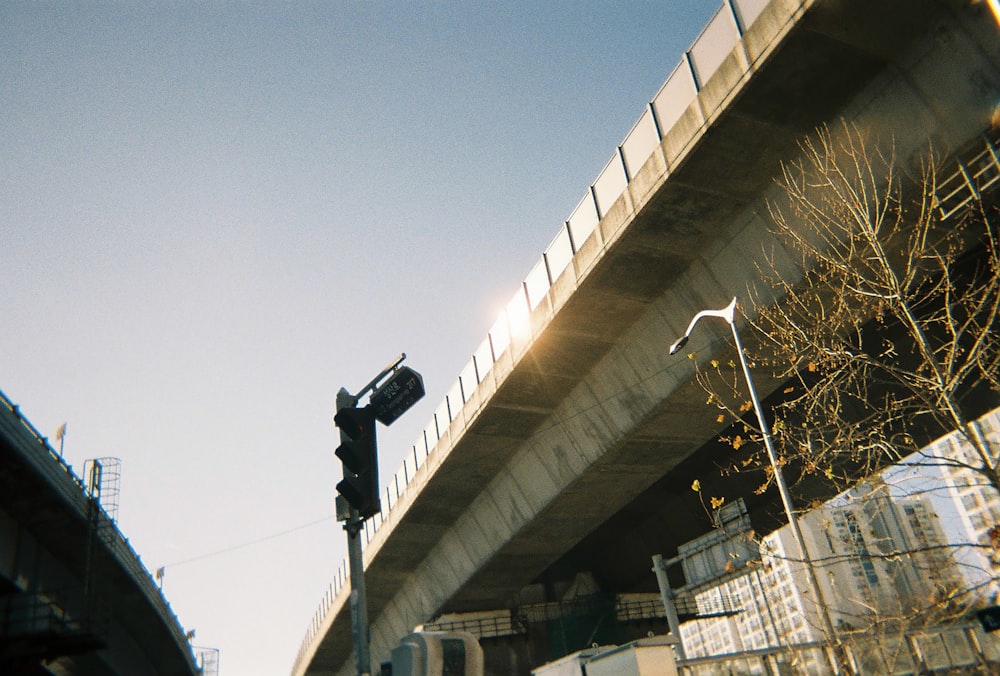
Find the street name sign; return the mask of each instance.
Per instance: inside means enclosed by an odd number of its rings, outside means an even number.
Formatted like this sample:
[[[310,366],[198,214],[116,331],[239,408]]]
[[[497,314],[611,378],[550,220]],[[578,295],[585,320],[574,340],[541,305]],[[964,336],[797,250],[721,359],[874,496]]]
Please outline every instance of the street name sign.
[[[408,367],[404,366],[395,370],[386,382],[373,392],[370,399],[377,420],[387,426],[396,420],[417,401],[423,397],[425,393],[423,382],[421,375]]]

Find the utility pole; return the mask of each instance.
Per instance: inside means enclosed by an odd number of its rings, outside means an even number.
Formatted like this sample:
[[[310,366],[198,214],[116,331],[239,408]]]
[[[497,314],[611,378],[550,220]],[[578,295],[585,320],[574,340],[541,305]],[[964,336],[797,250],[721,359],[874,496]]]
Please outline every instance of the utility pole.
[[[671,588],[667,574],[667,563],[659,553],[652,557],[654,569],[661,595],[661,599],[665,609],[670,633],[675,640],[674,649],[678,660],[682,661],[686,659],[680,628],[679,618],[674,601],[674,593]]]

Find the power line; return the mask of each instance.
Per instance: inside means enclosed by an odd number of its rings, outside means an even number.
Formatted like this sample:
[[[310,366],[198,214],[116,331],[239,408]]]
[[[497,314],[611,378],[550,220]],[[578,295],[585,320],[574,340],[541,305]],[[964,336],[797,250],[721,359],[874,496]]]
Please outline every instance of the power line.
[[[245,548],[271,540],[323,523],[330,521],[333,517],[329,516],[279,532],[275,533],[247,542],[235,545],[222,549],[164,565],[160,569],[170,568],[206,559],[228,553]]]

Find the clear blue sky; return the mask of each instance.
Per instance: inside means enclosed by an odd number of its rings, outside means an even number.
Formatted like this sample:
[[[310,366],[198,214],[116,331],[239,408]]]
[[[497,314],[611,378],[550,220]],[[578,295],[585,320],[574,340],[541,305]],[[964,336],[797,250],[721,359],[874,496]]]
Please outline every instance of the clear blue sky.
[[[123,462],[120,526],[151,571],[165,564],[164,591],[185,628],[197,630],[195,644],[220,648],[224,676],[288,674],[309,621],[345,552],[345,536],[332,517],[333,486],[340,476],[332,414],[337,389],[358,390],[401,351],[425,379],[427,398],[379,436],[386,482],[497,316],[720,2],[705,0],[667,0],[660,2],[267,2],[2,2],[0,16],[0,387],[44,434],[68,422],[64,453],[80,474],[86,458],[116,456]],[[205,556],[294,529],[291,533],[217,555]]]

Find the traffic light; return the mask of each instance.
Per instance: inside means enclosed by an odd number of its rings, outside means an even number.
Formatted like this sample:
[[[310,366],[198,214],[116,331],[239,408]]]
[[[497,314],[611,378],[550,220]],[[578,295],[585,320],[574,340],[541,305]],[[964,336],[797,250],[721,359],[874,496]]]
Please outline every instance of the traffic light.
[[[351,506],[357,509],[362,519],[373,516],[380,511],[378,476],[377,449],[375,430],[375,412],[371,405],[361,408],[345,408],[338,410],[334,418],[335,425],[341,430],[341,443],[334,453],[342,461],[344,478],[337,484],[336,489],[347,501]]]

